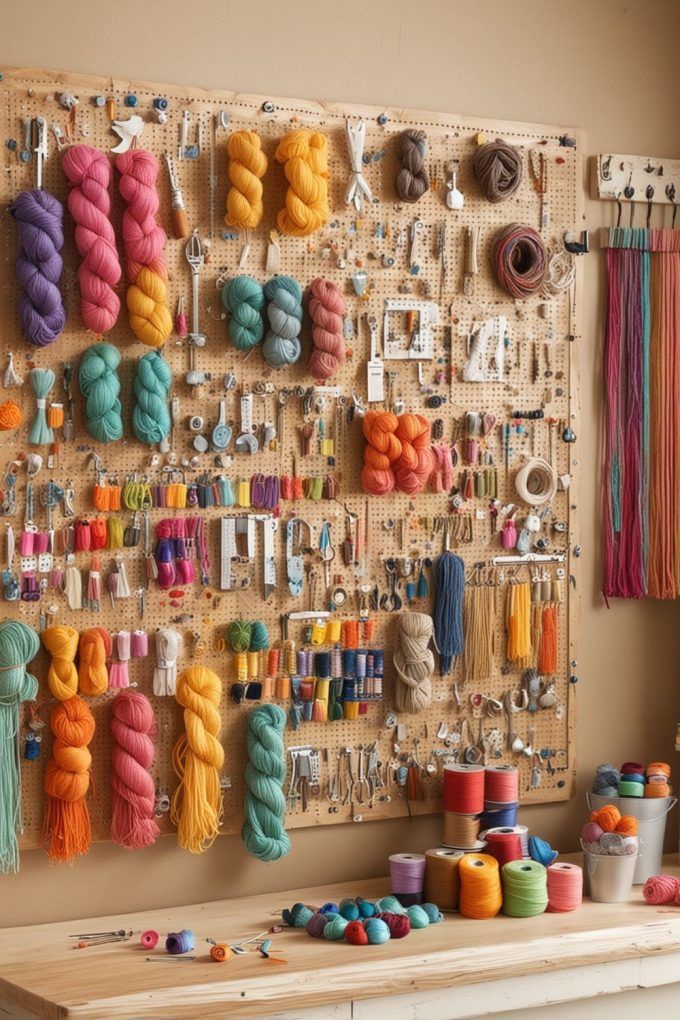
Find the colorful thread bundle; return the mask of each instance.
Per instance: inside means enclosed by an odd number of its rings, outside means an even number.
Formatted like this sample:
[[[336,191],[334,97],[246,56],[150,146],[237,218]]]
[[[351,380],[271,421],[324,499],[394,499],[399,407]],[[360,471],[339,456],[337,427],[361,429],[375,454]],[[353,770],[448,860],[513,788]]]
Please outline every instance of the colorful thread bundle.
[[[395,184],[398,197],[403,201],[410,203],[415,203],[430,189],[429,175],[425,163],[428,151],[426,132],[419,130],[406,130],[399,135],[398,142],[398,155],[399,167],[396,178]]]
[[[167,438],[170,432],[171,422],[168,404],[168,396],[172,383],[172,372],[163,355],[156,351],[151,351],[138,361],[134,383],[134,392],[136,400],[132,415],[133,432],[140,442],[151,445],[160,443]]]
[[[88,747],[94,735],[95,721],[86,703],[76,695],[57,704],[50,715],[50,726],[54,735],[51,757],[47,763],[44,779],[44,788],[47,795],[44,823],[44,841],[49,859],[64,862],[70,861],[89,850],[91,838],[89,811],[85,800],[90,784],[91,755]]]
[[[481,920],[496,916],[502,908],[503,900],[498,861],[489,854],[465,854],[459,864],[460,891],[459,902],[460,914],[465,917]]]
[[[547,255],[541,236],[531,227],[515,223],[503,228],[497,235],[494,242],[493,257],[493,264],[497,282],[514,300],[523,300],[538,292],[543,285],[547,268]]]
[[[343,330],[343,318],[345,311],[345,302],[340,288],[331,281],[317,277],[310,285],[310,297],[308,309],[312,324],[312,346],[308,366],[310,374],[316,379],[324,381],[332,377],[345,363],[345,346]]]
[[[326,224],[330,215],[328,196],[328,168],[327,139],[323,134],[305,129],[295,129],[281,139],[275,154],[277,162],[284,164],[284,173],[289,184],[285,200],[285,208],[279,211],[277,218],[278,229],[285,234],[301,237],[310,235]]]
[[[246,275],[240,275],[226,282],[222,290],[222,303],[229,312],[228,334],[232,344],[239,350],[246,352],[262,341],[264,334],[264,322],[262,313],[265,305],[264,289],[259,282]]]
[[[20,193],[9,210],[18,225],[19,249],[16,261],[16,271],[21,290],[18,307],[22,330],[28,343],[35,347],[45,347],[57,340],[64,327],[67,318],[59,286],[64,262],[60,253],[63,246],[63,207],[57,199],[47,192],[36,189]]]
[[[425,854],[426,862],[424,894],[427,901],[437,903],[442,911],[452,911],[458,908],[460,886],[459,871],[460,862],[464,856],[461,851],[445,848],[429,849]]]
[[[125,848],[139,849],[153,844],[160,832],[154,815],[155,799],[155,788],[153,779],[148,771],[153,763],[155,752],[153,739],[156,727],[153,709],[148,699],[141,693],[128,690],[121,692],[114,700],[111,728],[114,742],[112,754],[112,786],[113,790],[111,828],[111,836],[114,842]]]
[[[103,443],[115,442],[123,437],[122,409],[119,397],[121,386],[117,371],[121,358],[117,348],[107,342],[100,342],[88,348],[82,356],[79,369],[79,387],[86,399],[85,410],[88,433],[95,439]]]
[[[287,276],[275,276],[264,285],[264,295],[268,303],[266,312],[269,323],[269,329],[263,343],[262,352],[266,362],[275,368],[281,368],[295,363],[299,360],[301,352],[300,333],[303,314],[302,301],[302,289],[295,279]]]
[[[162,348],[172,331],[172,318],[167,305],[167,269],[164,256],[165,232],[156,220],[159,204],[156,184],[159,168],[157,160],[152,153],[141,149],[131,149],[116,156],[116,168],[120,174],[119,191],[126,205],[122,219],[122,233],[126,262],[126,273],[129,283],[126,299],[131,329],[142,343],[154,348]]]
[[[64,152],[62,163],[69,185],[67,205],[75,224],[75,242],[82,261],[77,273],[81,299],[81,314],[84,325],[96,335],[106,333],[115,325],[120,309],[120,301],[115,291],[121,276],[121,268],[116,247],[114,230],[110,219],[111,205],[109,190],[111,179],[111,166],[105,154],[96,148],[86,145],[73,145]]]
[[[547,870],[548,912],[569,912],[578,908],[582,902],[583,888],[583,869],[577,865],[565,862],[550,865]]]
[[[263,215],[263,187],[261,179],[267,171],[268,161],[263,151],[260,137],[254,131],[237,131],[230,135],[227,145],[227,153],[229,158],[228,173],[231,186],[227,195],[225,223],[230,226],[242,231],[253,229],[259,225]]]
[[[434,656],[429,646],[433,635],[433,620],[428,614],[406,613],[398,617],[398,644],[393,657],[393,663],[397,679],[395,687],[395,706],[398,712],[417,713],[428,708],[432,702],[432,679],[435,667]]]
[[[285,830],[286,801],[282,789],[286,771],[283,733],[286,722],[286,713],[277,705],[260,705],[249,714],[247,735],[248,761],[246,768],[246,784],[248,788],[244,806],[246,819],[242,829],[242,838],[247,851],[260,860],[268,861],[277,860],[290,852],[291,844]]]

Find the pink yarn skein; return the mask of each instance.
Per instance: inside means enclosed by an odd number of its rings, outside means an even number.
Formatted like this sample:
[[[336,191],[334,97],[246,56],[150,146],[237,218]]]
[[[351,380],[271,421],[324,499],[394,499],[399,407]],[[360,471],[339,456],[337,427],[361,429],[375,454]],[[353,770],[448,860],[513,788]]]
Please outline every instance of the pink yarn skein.
[[[143,694],[124,689],[113,701],[112,733],[114,740],[112,755],[112,786],[113,790],[111,832],[112,840],[124,848],[139,849],[154,843],[160,831],[154,815],[155,797],[154,782],[148,771],[154,760],[155,750],[152,737],[155,732],[155,716],[149,700]]]
[[[343,332],[343,317],[345,310],[345,302],[342,293],[335,283],[318,277],[310,285],[311,296],[308,307],[309,314],[312,320],[312,341],[313,345],[309,361],[309,372],[315,379],[326,380],[333,376],[345,361],[345,346]]]
[[[680,880],[673,876],[661,874],[646,879],[643,889],[643,896],[646,902],[651,905],[660,905],[677,902],[677,896],[680,895]]]
[[[75,242],[82,261],[77,273],[81,298],[81,314],[85,327],[97,335],[104,334],[115,325],[120,309],[120,300],[114,289],[121,278],[121,267],[115,243],[115,234],[110,218],[111,201],[108,190],[111,180],[111,166],[105,154],[96,148],[86,145],[75,145],[65,151],[62,163],[69,185],[67,205],[75,224]]]

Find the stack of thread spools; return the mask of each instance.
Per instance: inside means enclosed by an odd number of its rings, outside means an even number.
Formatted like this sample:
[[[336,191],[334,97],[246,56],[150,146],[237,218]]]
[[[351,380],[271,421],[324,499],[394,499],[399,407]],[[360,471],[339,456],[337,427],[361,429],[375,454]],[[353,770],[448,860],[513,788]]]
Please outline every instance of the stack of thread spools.
[[[505,765],[486,766],[485,770],[484,793],[484,812],[481,820],[482,828],[487,829],[502,827],[512,827],[516,825],[519,802],[519,771],[515,766]]]
[[[519,859],[507,861],[501,868],[495,856],[485,853],[463,855],[458,868],[460,885],[459,908],[462,916],[480,920],[495,916],[502,910],[506,915],[516,917],[532,917],[544,912],[565,912],[575,910],[582,901],[583,874],[580,866],[569,864],[553,864],[548,868],[534,860]]]
[[[671,773],[670,766],[664,762],[652,762],[646,768],[642,763],[634,761],[625,761],[619,770],[609,763],[603,763],[597,767],[591,791],[603,797],[660,798],[671,797],[672,789],[669,782]]]
[[[478,850],[484,848],[484,836],[480,838],[480,830],[506,829],[515,827],[519,800],[519,772],[515,766],[485,766],[469,764],[451,764],[444,767],[444,822],[443,845],[463,850]],[[522,855],[526,855],[523,848]]]

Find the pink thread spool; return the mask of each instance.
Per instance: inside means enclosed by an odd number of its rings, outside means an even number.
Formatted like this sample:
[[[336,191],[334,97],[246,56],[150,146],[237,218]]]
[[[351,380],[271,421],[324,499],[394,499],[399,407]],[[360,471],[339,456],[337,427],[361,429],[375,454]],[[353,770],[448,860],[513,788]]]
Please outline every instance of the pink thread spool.
[[[150,929],[143,932],[140,937],[140,945],[146,949],[154,949],[159,942],[160,936],[158,931]]]
[[[148,636],[146,632],[141,630],[137,630],[132,633],[131,640],[131,658],[146,658],[148,654]]]
[[[30,556],[34,554],[35,533],[30,531],[24,531],[21,533],[19,550],[21,556]]]
[[[547,867],[548,912],[569,912],[578,908],[582,903],[583,875],[581,867],[572,863],[560,862]]]

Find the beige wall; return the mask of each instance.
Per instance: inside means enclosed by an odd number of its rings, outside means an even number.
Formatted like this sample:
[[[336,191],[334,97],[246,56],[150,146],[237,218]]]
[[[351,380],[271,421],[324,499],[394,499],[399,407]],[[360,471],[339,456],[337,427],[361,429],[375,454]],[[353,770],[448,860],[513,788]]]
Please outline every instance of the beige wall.
[[[421,108],[584,127],[590,152],[615,151],[679,157],[677,43],[680,34],[680,5],[674,0],[341,0],[137,0],[4,0],[0,66],[36,66],[263,93]],[[577,691],[579,779],[576,801],[523,811],[522,819],[561,849],[574,849],[584,813],[583,794],[598,760],[673,758],[677,696],[677,608],[673,605],[615,605],[607,612],[599,595],[599,538],[597,486],[602,261],[595,252],[588,257],[582,359],[583,488],[581,510],[583,546],[583,605]],[[213,898],[384,873],[388,851],[424,849],[437,843],[439,824],[433,818],[412,822],[386,822],[293,832],[293,855],[268,867],[248,859],[237,837],[224,838],[199,860],[179,851],[168,838],[151,850],[132,855],[106,844],[97,846],[73,868],[51,869],[38,851],[24,854],[21,875],[0,880],[0,924],[15,924]],[[610,222],[611,208],[590,202],[586,211],[589,228]]]

